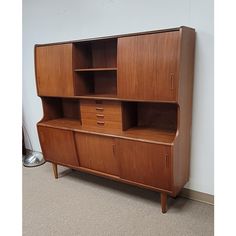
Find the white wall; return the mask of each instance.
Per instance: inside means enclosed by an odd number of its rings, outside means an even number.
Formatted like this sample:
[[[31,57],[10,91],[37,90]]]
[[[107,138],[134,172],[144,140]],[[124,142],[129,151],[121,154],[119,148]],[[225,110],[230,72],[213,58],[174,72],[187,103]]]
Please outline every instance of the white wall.
[[[183,25],[194,27],[197,33],[196,48],[193,114],[192,141],[191,163],[190,180],[186,187],[195,190],[211,194],[214,194],[214,174],[213,169],[214,165],[213,150],[213,84],[213,42],[213,0],[133,0],[49,0],[23,0],[23,115],[24,125],[28,131],[34,150],[41,150],[36,130],[36,122],[40,120],[42,116],[42,111],[41,102],[36,93],[33,48],[35,43],[49,43],[49,42],[74,40],[85,38],[152,30],[171,27],[175,27]],[[28,148],[30,148],[28,141],[27,143]]]

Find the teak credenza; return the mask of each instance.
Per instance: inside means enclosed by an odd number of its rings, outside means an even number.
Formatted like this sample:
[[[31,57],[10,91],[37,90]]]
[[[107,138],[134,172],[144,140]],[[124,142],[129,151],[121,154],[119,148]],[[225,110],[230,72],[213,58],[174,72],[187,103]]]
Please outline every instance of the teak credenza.
[[[40,45],[35,45],[35,64],[37,91],[42,101],[44,115],[42,119],[37,125],[40,142],[45,159],[52,163],[55,177],[58,178],[57,165],[62,165],[71,168],[160,192],[162,210],[164,214],[167,209],[167,195],[175,197],[180,191],[189,179],[192,103],[193,72],[194,62],[195,30],[191,28],[182,26],[183,27],[133,34],[121,35],[109,37]]]

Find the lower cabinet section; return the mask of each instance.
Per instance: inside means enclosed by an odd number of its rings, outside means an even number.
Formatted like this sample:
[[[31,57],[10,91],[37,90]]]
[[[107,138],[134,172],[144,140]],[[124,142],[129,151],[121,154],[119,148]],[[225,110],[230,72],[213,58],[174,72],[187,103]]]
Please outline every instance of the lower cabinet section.
[[[38,132],[42,150],[45,160],[58,163],[62,163],[66,165],[69,165],[77,167],[79,165],[76,152],[74,141],[74,136],[72,131],[63,130],[54,128],[44,127],[38,126]]]
[[[171,186],[171,171],[170,164],[171,166],[170,157],[170,147],[164,145],[160,145],[127,140],[121,139],[116,139],[116,155],[118,156],[120,164],[120,177],[124,179],[143,184],[166,190],[170,190]]]
[[[57,163],[61,163],[65,165],[77,167],[82,167],[102,173],[112,175],[138,184],[142,184],[166,191],[171,191],[171,177],[172,173],[171,150],[171,146],[154,144],[117,138],[108,137],[100,135],[83,133],[53,128],[38,126],[38,130],[42,149],[46,160]]]
[[[75,135],[76,144],[78,152],[80,162],[80,166],[83,167],[102,172],[113,175],[119,176],[119,170],[118,166],[119,166],[117,157],[114,152],[115,152],[115,143],[113,138],[96,135],[91,134],[77,133]]]

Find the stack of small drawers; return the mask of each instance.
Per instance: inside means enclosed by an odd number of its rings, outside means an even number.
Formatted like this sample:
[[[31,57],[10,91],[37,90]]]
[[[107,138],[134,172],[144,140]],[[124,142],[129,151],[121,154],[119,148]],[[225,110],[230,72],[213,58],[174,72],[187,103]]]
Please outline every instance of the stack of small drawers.
[[[84,99],[80,101],[80,106],[82,125],[84,128],[97,131],[103,131],[107,132],[122,131],[122,115],[121,102],[117,101],[113,101],[93,100],[84,100]]]

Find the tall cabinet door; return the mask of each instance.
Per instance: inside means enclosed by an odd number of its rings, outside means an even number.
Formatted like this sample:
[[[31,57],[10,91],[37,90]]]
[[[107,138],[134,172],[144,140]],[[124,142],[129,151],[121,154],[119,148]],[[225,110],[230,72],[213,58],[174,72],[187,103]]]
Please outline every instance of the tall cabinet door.
[[[134,182],[143,184],[161,189],[167,190],[171,190],[171,168],[170,147],[164,145],[160,145],[140,142],[120,139],[116,139],[116,152],[120,162],[120,177],[127,180]]]
[[[38,93],[39,96],[74,96],[73,79],[72,56],[73,45],[70,43],[67,44],[63,44],[44,46],[36,46],[35,51],[35,55],[36,77]]]
[[[119,175],[118,162],[114,152],[114,139],[109,137],[98,136],[98,135],[79,133],[75,134],[77,148],[79,157],[80,165],[82,167],[113,175],[117,176]]]
[[[118,73],[118,97],[122,98],[131,99],[158,100],[175,101],[176,99],[176,92],[178,76],[177,71],[179,51],[180,41],[180,35],[179,31],[175,31],[171,32],[166,32],[151,34],[127,37],[118,38]]]
[[[49,161],[61,164],[73,166],[77,167],[79,164],[77,157],[74,140],[73,132],[71,131],[53,128],[45,127],[38,126],[38,132],[41,146],[44,157],[47,161]]]

